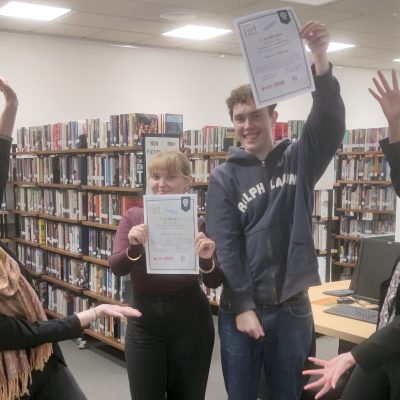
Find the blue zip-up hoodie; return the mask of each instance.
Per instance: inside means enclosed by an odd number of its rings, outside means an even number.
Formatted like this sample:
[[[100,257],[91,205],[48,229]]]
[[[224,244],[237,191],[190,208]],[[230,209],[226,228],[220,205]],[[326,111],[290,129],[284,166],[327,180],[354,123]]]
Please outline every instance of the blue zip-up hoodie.
[[[214,170],[209,181],[206,215],[206,231],[216,243],[217,256],[224,274],[224,279],[221,305],[230,303],[235,314],[254,309],[257,304],[278,304],[313,285],[320,283],[317,261],[312,235],[312,211],[314,186],[325,170],[342,140],[345,130],[345,109],[340,94],[340,88],[330,69],[326,74],[314,77],[316,90],[313,94],[313,105],[300,139],[294,143],[287,139],[279,142],[263,161],[241,149],[232,148],[226,162]]]

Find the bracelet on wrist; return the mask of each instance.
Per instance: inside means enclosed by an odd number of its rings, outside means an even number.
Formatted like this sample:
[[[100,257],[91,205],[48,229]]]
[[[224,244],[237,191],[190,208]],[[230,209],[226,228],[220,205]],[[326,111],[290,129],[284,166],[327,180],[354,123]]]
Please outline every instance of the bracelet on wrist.
[[[212,266],[209,270],[205,270],[200,267],[199,268],[200,272],[204,274],[208,274],[212,272],[213,272],[214,268],[215,270],[215,264],[213,259],[212,262]]]
[[[142,253],[137,257],[136,258],[130,257],[128,251],[129,251],[129,247],[128,247],[125,252],[127,258],[132,261],[136,261],[140,259],[142,257]]]

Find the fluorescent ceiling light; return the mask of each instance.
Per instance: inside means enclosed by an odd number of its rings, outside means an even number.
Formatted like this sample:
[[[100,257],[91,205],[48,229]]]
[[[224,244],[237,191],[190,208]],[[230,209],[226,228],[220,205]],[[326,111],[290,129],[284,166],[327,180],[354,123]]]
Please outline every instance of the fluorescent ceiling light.
[[[309,5],[315,6],[319,6],[337,1],[338,0],[290,0],[290,2]],[[282,1],[287,1],[285,0],[279,0]]]
[[[394,62],[400,62],[400,58],[396,58],[398,59],[393,59]]]
[[[340,43],[334,42],[330,42],[328,47],[327,52],[332,52],[341,50],[349,48],[355,47],[355,45],[351,44]],[[310,51],[310,50],[308,46],[306,44],[306,49],[309,53]]]
[[[24,19],[46,21],[50,21],[58,17],[71,11],[70,9],[61,8],[20,2],[12,1],[1,8],[0,9],[0,16],[19,18]]]
[[[200,26],[190,25],[185,26],[168,32],[163,33],[163,35],[167,36],[183,38],[187,39],[200,40],[205,40],[209,39],[231,32],[231,30],[225,29],[216,28]]]

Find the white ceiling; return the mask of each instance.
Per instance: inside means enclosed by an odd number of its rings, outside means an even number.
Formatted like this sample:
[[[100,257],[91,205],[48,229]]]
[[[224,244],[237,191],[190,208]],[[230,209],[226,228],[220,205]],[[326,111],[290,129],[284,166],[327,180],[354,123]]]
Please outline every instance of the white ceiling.
[[[400,64],[393,62],[393,58],[400,58],[400,0],[340,0],[321,6],[302,5],[288,1],[272,0],[259,1],[253,0],[75,0],[23,0],[34,3],[58,6],[73,9],[71,13],[52,22],[46,23],[0,17],[0,31],[37,35],[42,35],[127,45],[168,48],[196,51],[225,55],[240,56],[240,51],[235,31],[215,39],[206,41],[194,41],[161,36],[162,33],[187,23],[233,29],[233,18],[263,10],[280,8],[284,6],[293,6],[301,23],[311,20],[319,20],[326,23],[331,33],[332,41],[354,43],[356,47],[329,54],[331,61],[338,65],[377,69],[400,68]],[[159,18],[162,13],[181,12],[185,14],[197,14],[196,18],[189,21],[172,21]],[[8,2],[0,0],[0,7]]]

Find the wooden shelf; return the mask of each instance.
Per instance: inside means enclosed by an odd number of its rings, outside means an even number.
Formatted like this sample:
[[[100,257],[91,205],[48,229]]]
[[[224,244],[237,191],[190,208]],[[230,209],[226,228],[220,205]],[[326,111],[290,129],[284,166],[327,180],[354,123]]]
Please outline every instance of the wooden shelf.
[[[107,337],[105,335],[96,332],[91,329],[84,329],[84,333],[106,344],[118,349],[119,350],[124,351],[124,344],[123,344],[115,339]]]
[[[92,221],[82,221],[82,225],[92,227],[111,230],[117,231],[118,227],[118,225],[114,225],[97,223]]]
[[[22,187],[36,187],[37,185],[36,183],[32,182],[23,182],[17,181],[16,181],[9,182],[15,186]]]
[[[44,183],[40,182],[36,184],[38,187],[49,188],[71,189],[79,189],[81,185],[77,184],[70,184],[52,183]]]
[[[76,258],[81,259],[83,255],[81,254],[76,253],[68,251],[69,250],[60,249],[50,246],[44,245],[40,245],[40,249],[41,247],[44,251],[45,250],[55,253],[61,254],[67,256]]]
[[[9,215],[10,212],[7,210],[0,210],[0,217],[2,215],[6,216],[4,215]]]
[[[379,150],[374,150],[376,151],[350,151],[346,152],[342,151],[337,152],[337,155],[340,156],[360,156],[365,158],[366,157],[384,157],[384,156],[383,152]]]
[[[387,180],[337,180],[336,183],[342,185],[352,185],[356,184],[363,185],[361,184],[370,185],[377,185],[388,186],[392,184],[390,180],[389,181]]]
[[[39,218],[43,218],[43,219],[61,222],[73,224],[77,225],[81,225],[81,223],[82,221],[78,219],[72,219],[63,217],[55,216],[48,214],[43,213],[39,213]]]
[[[192,187],[207,186],[208,186],[208,181],[204,181],[202,182],[194,182],[190,183],[190,185],[188,186]]]
[[[339,262],[335,262],[337,261],[333,262],[333,265],[338,266],[350,268],[355,268],[356,266],[356,264],[355,263]]]
[[[228,154],[228,152],[223,152],[225,151],[219,152],[190,152],[190,149],[186,148],[184,148],[184,152],[187,156],[189,158],[203,158],[207,157],[218,158],[227,158]]]
[[[318,250],[317,248],[318,255],[336,254],[339,251],[336,249],[331,249],[328,253],[328,250]]]
[[[128,306],[128,304],[122,302],[108,297],[92,291],[88,290],[84,290],[83,293],[85,295],[90,298],[95,299],[103,303],[111,304]]]
[[[38,214],[40,213],[36,212],[23,211],[15,209],[12,211],[16,214],[23,216],[27,216],[36,217],[40,215]]]
[[[379,210],[363,209],[343,208],[336,208],[336,211],[341,212],[347,212],[364,213],[383,214],[395,215],[397,211],[393,210]]]
[[[45,274],[41,275],[41,279],[50,283],[52,283],[57,286],[62,287],[66,289],[74,292],[80,294],[85,290],[82,288],[66,282],[52,276]]]
[[[29,241],[15,237],[11,239],[17,243],[24,245],[27,245],[32,247],[36,247],[36,248],[40,247],[39,243]]]
[[[43,272],[39,273],[35,271],[30,268],[26,267],[25,270],[27,273],[33,277],[37,278],[41,278],[42,277],[44,273]]]
[[[83,260],[96,264],[104,266],[109,268],[109,264],[108,260],[101,259],[93,257],[91,257],[87,255],[83,255],[82,258]]]
[[[120,192],[135,193],[139,193],[137,194],[143,193],[143,188],[119,187],[115,187],[111,186],[103,187],[88,185],[81,185],[81,189],[84,190],[96,191],[105,192]]]

